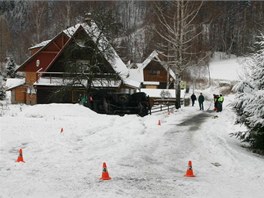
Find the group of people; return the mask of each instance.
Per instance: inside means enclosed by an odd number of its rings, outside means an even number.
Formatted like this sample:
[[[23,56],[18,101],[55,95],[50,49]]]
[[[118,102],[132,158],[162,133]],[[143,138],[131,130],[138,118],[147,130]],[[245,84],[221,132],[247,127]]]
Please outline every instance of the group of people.
[[[222,94],[219,95],[213,94],[214,100],[214,111],[219,112],[221,112],[223,108],[223,106],[224,98]],[[204,101],[204,97],[202,93],[201,92],[198,98],[198,101],[200,110],[204,110],[204,104],[203,106]],[[194,106],[195,102],[197,99],[196,95],[193,93],[191,96],[192,106]]]
[[[78,100],[81,105],[87,106],[91,108],[92,109],[94,109],[94,100],[92,95],[90,95],[88,99],[87,95],[81,95],[80,93],[79,99],[80,100]]]
[[[213,94],[214,100],[214,111],[219,112],[221,112],[223,108],[222,105],[223,107],[224,98],[221,93],[220,95]]]
[[[204,103],[204,97],[202,93],[201,92],[198,98],[198,101],[200,110],[204,110],[203,101]],[[197,99],[196,95],[194,93],[191,95],[192,105],[193,107],[195,103],[195,102]]]

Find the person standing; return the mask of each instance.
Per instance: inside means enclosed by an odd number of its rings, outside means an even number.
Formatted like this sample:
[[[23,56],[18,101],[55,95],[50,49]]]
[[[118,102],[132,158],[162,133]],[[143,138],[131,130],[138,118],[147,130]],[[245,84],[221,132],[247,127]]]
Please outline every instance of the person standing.
[[[94,107],[94,100],[92,95],[89,96],[90,109],[92,109],[93,111]]]
[[[219,96],[215,94],[213,94],[214,100],[214,111],[216,111],[217,112],[219,107],[218,102],[218,100]]]
[[[201,92],[198,98],[198,99],[200,110],[204,110],[203,101],[204,103],[204,97],[202,93]]]
[[[221,112],[222,110],[223,100],[224,102],[224,97],[222,95],[221,93],[217,100],[219,109],[218,108],[218,112]]]
[[[195,94],[194,93],[191,95],[192,105],[193,107],[196,99],[197,99]]]

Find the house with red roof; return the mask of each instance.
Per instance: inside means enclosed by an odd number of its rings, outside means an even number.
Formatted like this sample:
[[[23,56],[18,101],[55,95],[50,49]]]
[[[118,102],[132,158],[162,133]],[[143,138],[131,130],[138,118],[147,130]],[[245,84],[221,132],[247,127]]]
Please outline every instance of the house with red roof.
[[[67,64],[74,59],[75,64],[89,64],[94,61],[90,55],[96,50],[98,53],[95,58],[100,60],[98,73],[93,73],[93,77],[90,83],[92,89],[110,89],[116,92],[135,93],[140,87],[140,82],[132,78],[129,70],[117,54],[114,49],[93,20],[89,20],[84,23],[80,23],[66,29],[53,38],[29,48],[31,55],[16,71],[25,73],[25,79],[19,84],[8,89],[11,90],[11,99],[12,103],[40,104],[56,102],[71,103],[78,102],[80,95],[85,94],[86,90],[81,84],[87,84],[90,79],[79,79],[79,84],[77,83],[73,84],[73,78],[68,78],[71,74],[67,69]],[[71,89],[64,89],[64,95],[56,95],[57,92],[71,83]],[[72,51],[73,47],[78,50]]]

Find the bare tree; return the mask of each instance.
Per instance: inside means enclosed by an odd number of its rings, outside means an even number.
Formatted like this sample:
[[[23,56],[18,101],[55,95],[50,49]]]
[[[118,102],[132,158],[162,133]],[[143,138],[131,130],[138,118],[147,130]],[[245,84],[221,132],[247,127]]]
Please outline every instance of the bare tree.
[[[202,35],[203,30],[201,24],[197,20],[197,16],[201,7],[204,2],[198,2],[179,0],[168,1],[164,4],[156,4],[156,14],[159,24],[156,28],[156,32],[162,39],[162,43],[159,43],[159,48],[166,53],[167,64],[169,68],[173,70],[176,76],[175,84],[176,100],[175,108],[180,108],[180,84],[183,72],[187,69],[186,68],[194,64],[199,64],[200,60],[203,59],[204,55],[201,51],[196,49],[197,43]]]
[[[55,64],[61,65],[63,69],[61,72],[63,72],[64,87],[58,91],[65,94],[69,90],[75,89],[78,87],[85,91],[86,96],[90,95],[91,89],[94,89],[96,87],[111,87],[120,80],[119,73],[113,69],[111,63],[114,64],[117,55],[110,43],[106,38],[106,33],[102,31],[106,28],[102,23],[99,28],[95,22],[89,17],[92,17],[88,15],[84,24],[83,22],[81,26],[74,26],[64,31],[71,37],[71,40],[60,59],[59,58]],[[76,31],[71,30],[76,27]],[[78,31],[77,33],[74,32]]]
[[[75,22],[74,19],[74,18],[79,15],[76,12],[77,7],[75,3],[75,2],[68,0],[66,1],[59,1],[55,2],[52,8],[53,16],[55,18],[53,26],[54,29],[58,31],[67,27],[70,27]]]
[[[47,17],[48,3],[49,2],[43,1],[38,1],[34,2],[30,2],[32,3],[31,5],[30,20],[32,20],[33,24],[35,28],[36,37],[36,41],[35,42],[39,43],[41,40],[41,34],[44,29],[44,18]]]

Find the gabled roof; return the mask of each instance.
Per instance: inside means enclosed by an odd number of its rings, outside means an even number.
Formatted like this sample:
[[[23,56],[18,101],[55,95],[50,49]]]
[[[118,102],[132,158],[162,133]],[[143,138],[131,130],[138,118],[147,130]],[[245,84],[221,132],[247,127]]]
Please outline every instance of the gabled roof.
[[[42,41],[42,42],[35,45],[29,48],[29,49],[33,49],[43,47],[47,45],[50,41],[53,41],[51,40],[45,40],[47,41]]]
[[[69,39],[59,52],[49,64],[46,68],[41,71],[44,72],[48,70],[57,59],[65,48],[70,42],[74,37],[74,36],[79,29],[83,28],[84,30],[87,34],[97,46],[106,60],[107,60],[114,70],[120,77],[125,84],[134,88],[139,88],[140,86],[140,82],[133,80],[129,74],[129,70],[128,69],[109,42],[99,29],[95,22],[92,20],[90,24],[84,23],[79,23],[62,31],[62,32],[52,39],[50,40],[45,41],[32,47],[31,48],[31,49],[41,47],[38,51],[24,62],[17,70],[18,71],[23,71],[25,65],[35,57],[50,44],[54,40],[60,35],[62,34],[66,35]],[[107,52],[108,54],[104,53],[106,48],[107,48]],[[111,56],[107,55],[111,54]]]
[[[65,33],[61,32],[52,39],[50,40],[44,41],[34,46],[39,46],[40,48],[36,53],[31,56],[23,63],[16,69],[16,73],[18,71],[23,71],[26,65],[33,59],[39,55],[41,51],[42,51],[49,46],[52,42],[53,41],[57,38],[63,34]],[[33,47],[36,48],[38,47]]]
[[[159,55],[163,54],[162,53],[158,51],[154,50],[145,60],[140,67],[140,69],[142,69],[143,70],[150,62],[154,60],[155,61],[159,62],[164,68],[166,70],[167,70],[167,66],[159,57]],[[176,77],[175,74],[169,67],[169,71],[170,75],[174,78],[175,81]]]
[[[156,59],[156,61],[161,62],[160,58],[158,56],[159,54],[155,49],[145,60],[141,65],[140,68],[143,69],[153,60]]]
[[[137,81],[144,83],[144,71],[143,73],[144,68],[148,66],[148,64],[152,61],[156,61],[160,63],[164,68],[166,71],[167,69],[167,68],[164,62],[159,57],[159,55],[162,53],[155,50],[142,62],[144,63],[137,63],[138,68],[136,69],[129,69],[130,75],[131,73],[131,78]],[[174,79],[175,81],[176,77],[174,73],[171,69],[169,69],[169,73]],[[156,82],[151,83],[154,84],[158,82]]]
[[[25,82],[25,78],[8,78],[5,85],[6,90],[8,91],[15,88],[20,86],[24,84]]]
[[[129,69],[129,71],[131,78],[132,79],[139,82],[143,82],[144,81],[144,77],[143,70],[138,68],[136,69]]]
[[[99,29],[95,22],[92,20],[89,26],[87,23],[80,23],[65,30],[63,32],[70,37],[72,37],[81,26],[89,36],[92,39],[94,43],[96,43],[98,48],[102,53],[103,54],[105,59],[112,65],[114,70],[119,74],[122,79],[126,79],[129,74],[129,70],[113,48],[110,44],[109,42]],[[103,52],[105,52],[105,51],[107,47],[107,53],[112,55],[110,56]]]
[[[96,43],[98,48],[102,53],[104,57],[112,66],[115,71],[121,78],[124,83],[134,88],[139,88],[140,86],[140,82],[132,78],[132,77],[129,72],[129,70],[126,66],[124,62],[123,62],[109,42],[99,29],[95,22],[92,20],[90,24],[84,23],[80,23],[65,30],[63,32],[70,37],[72,37],[81,26],[93,41],[95,43]],[[106,55],[105,51],[107,47],[107,53]],[[107,55],[111,53],[111,56]]]

